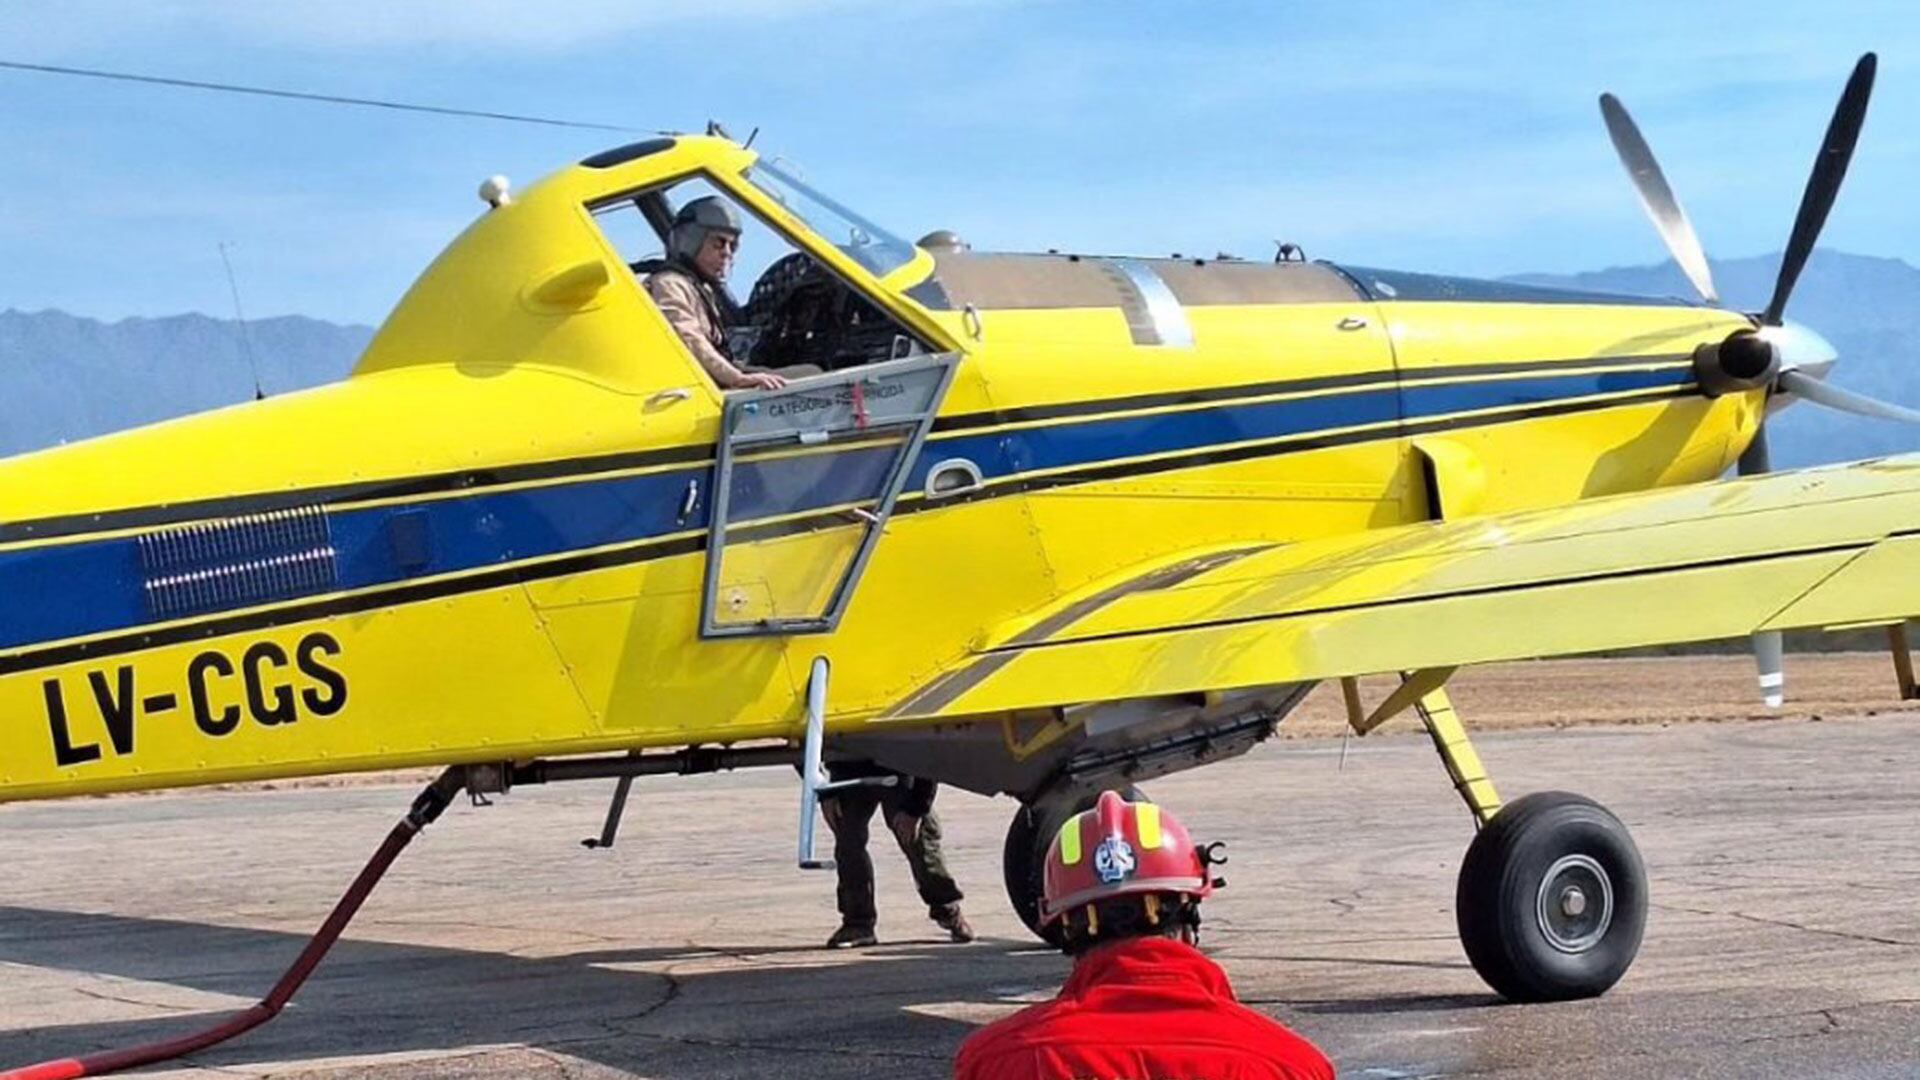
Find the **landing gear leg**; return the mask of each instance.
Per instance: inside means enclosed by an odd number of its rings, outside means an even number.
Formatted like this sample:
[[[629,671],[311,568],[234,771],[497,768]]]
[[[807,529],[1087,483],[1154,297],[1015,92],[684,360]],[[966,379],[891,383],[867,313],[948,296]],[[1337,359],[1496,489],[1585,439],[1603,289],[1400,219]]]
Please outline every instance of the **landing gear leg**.
[[[1887,628],[1889,643],[1900,693],[1902,701],[1920,699],[1920,688],[1916,688],[1916,680],[1905,622],[1890,624]]]
[[[1464,727],[1443,688],[1437,688],[1416,700],[1414,706],[1458,793],[1474,816],[1477,827],[1483,828],[1501,811],[1501,802]]]
[[[1622,976],[1637,955],[1646,917],[1647,881],[1643,863],[1623,823],[1597,803],[1575,794],[1538,792],[1503,806],[1443,688],[1451,669],[1414,672],[1372,715],[1363,714],[1354,680],[1343,680],[1351,723],[1363,735],[1396,712],[1414,707],[1479,830],[1463,858],[1456,894],[1456,919],[1462,945],[1473,967],[1495,991],[1512,1000],[1526,1002],[1569,1000],[1602,994]]]
[[[1455,668],[1422,670],[1405,675],[1401,686],[1370,714],[1362,706],[1356,678],[1343,678],[1341,682],[1350,724],[1356,734],[1362,736],[1411,706],[1419,716],[1457,791],[1476,820],[1476,827],[1484,827],[1501,809],[1500,799],[1443,687]]]

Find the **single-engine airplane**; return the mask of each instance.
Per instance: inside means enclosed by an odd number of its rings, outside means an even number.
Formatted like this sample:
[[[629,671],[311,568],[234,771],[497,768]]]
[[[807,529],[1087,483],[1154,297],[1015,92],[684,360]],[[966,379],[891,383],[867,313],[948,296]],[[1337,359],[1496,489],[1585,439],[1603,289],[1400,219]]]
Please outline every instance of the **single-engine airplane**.
[[[416,829],[453,795],[568,778],[621,777],[606,841],[634,775],[799,764],[799,860],[810,867],[824,759],[857,758],[1020,802],[1005,842],[1006,888],[1022,918],[1036,926],[1040,859],[1062,817],[1096,793],[1240,754],[1268,736],[1316,682],[1340,681],[1357,732],[1414,708],[1479,828],[1460,873],[1456,917],[1467,957],[1495,991],[1522,1002],[1593,996],[1624,974],[1642,937],[1648,883],[1627,830],[1598,804],[1559,792],[1500,803],[1443,691],[1461,665],[1745,635],[1767,638],[1785,629],[1886,625],[1905,666],[1904,621],[1920,612],[1920,457],[1769,474],[1763,421],[1797,399],[1912,421],[1916,414],[1829,386],[1832,347],[1782,314],[1844,174],[1865,110],[1875,62],[1865,56],[1847,85],[1805,195],[1771,303],[1757,315],[1722,308],[1690,226],[1624,108],[1601,102],[1616,148],[1699,300],[1633,298],[1308,261],[980,253],[907,244],[818,192],[790,168],[716,134],[656,138],[596,154],[517,194],[490,180],[487,210],[421,275],[342,382],[0,461],[0,801],[430,765],[450,768],[415,810]],[[760,368],[820,368],[778,389],[724,394],[704,373],[643,290],[679,206],[706,193],[726,198],[759,236],[793,251],[768,265],[739,309],[735,348]],[[1355,680],[1395,672],[1399,689],[1368,708]]]

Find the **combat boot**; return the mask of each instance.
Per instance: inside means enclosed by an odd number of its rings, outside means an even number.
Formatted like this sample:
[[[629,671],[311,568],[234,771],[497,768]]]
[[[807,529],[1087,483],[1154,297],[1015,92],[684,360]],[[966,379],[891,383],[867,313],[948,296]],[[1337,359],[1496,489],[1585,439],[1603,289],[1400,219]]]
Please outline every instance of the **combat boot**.
[[[975,939],[975,932],[961,910],[960,905],[956,903],[934,908],[929,915],[937,925],[948,932],[951,941],[955,943],[969,943]]]
[[[826,942],[826,948],[833,949],[870,947],[877,944],[877,938],[873,927],[844,924],[835,931]]]

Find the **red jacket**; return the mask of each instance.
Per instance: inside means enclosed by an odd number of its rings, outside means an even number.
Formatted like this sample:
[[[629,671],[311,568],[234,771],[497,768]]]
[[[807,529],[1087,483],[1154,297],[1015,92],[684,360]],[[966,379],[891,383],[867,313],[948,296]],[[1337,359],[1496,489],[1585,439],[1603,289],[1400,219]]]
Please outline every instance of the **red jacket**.
[[[1033,1006],[977,1032],[963,1044],[956,1059],[955,1080],[1332,1080],[1335,1071],[1326,1057],[1309,1042],[1270,1019],[1238,1003],[1222,970],[1189,945],[1165,938],[1136,938],[1101,947],[1081,957],[1056,1000]]]

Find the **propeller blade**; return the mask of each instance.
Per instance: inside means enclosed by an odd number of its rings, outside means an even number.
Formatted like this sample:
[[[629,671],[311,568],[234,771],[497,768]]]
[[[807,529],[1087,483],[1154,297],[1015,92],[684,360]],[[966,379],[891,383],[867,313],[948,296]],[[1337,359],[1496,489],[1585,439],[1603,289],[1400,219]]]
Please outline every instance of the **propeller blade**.
[[[1779,391],[1834,409],[1859,415],[1920,425],[1920,411],[1915,410],[1842,389],[1798,371],[1788,370],[1780,373],[1776,384]]]
[[[1754,436],[1738,459],[1736,469],[1738,476],[1760,475],[1770,472],[1770,455],[1764,421],[1756,431]]]
[[[1780,708],[1784,703],[1783,643],[1781,634],[1776,631],[1767,631],[1753,635],[1754,652],[1758,674],[1758,682],[1764,704],[1770,708]]]
[[[1810,177],[1782,262],[1774,293],[1760,321],[1767,326],[1780,324],[1788,298],[1814,246],[1836,198],[1847,169],[1864,120],[1877,66],[1876,54],[1869,52],[1860,58],[1839,100]]]
[[[1610,93],[1600,96],[1600,108],[1616,152],[1627,171],[1643,206],[1671,255],[1702,299],[1710,304],[1718,304],[1719,300],[1703,250],[1689,221],[1644,138],[1621,102]]]

